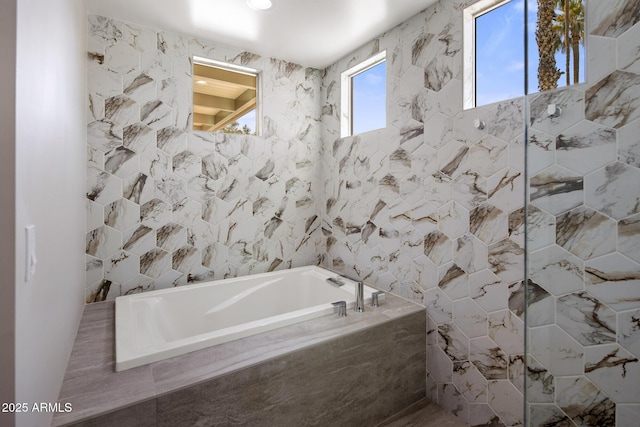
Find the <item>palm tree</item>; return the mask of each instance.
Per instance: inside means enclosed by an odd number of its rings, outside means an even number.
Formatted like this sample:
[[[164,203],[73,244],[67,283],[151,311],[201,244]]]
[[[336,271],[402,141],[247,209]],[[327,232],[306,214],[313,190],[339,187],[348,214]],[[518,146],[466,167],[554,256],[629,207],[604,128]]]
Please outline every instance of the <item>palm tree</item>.
[[[544,91],[557,88],[557,83],[562,73],[556,66],[555,55],[559,38],[558,34],[554,31],[553,24],[556,14],[555,12],[556,0],[539,0],[538,4],[536,38],[539,53],[538,80],[539,90]]]
[[[580,54],[580,46],[584,41],[584,8],[582,0],[557,0],[556,6],[559,10],[563,10],[563,14],[557,16],[553,27],[558,37],[556,44],[556,51],[560,51],[566,55],[566,84],[570,86],[570,57],[573,56],[573,84],[579,84]]]

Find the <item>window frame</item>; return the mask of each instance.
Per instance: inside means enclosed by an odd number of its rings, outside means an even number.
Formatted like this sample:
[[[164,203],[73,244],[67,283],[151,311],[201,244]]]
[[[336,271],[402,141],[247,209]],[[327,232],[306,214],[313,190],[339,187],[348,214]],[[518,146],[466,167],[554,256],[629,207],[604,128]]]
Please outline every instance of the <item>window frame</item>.
[[[383,50],[354,66],[341,73],[341,104],[340,123],[341,137],[353,136],[353,78],[358,75],[386,61],[386,50]],[[387,77],[385,73],[385,95],[387,91]],[[385,101],[385,118],[387,106]],[[386,118],[385,120],[385,126],[386,128]]]
[[[228,71],[255,76],[256,80],[256,99],[255,114],[256,118],[255,129],[255,135],[258,136],[262,135],[263,121],[262,111],[263,111],[262,85],[263,75],[261,70],[221,61],[194,55],[192,57],[191,66],[192,76],[194,75],[194,66],[197,64],[205,66],[213,67]],[[190,107],[193,119],[194,109],[193,95],[195,90],[192,77],[191,97]],[[213,131],[193,129],[193,122],[190,130],[198,132],[223,132],[222,129]]]
[[[463,10],[463,110],[476,108],[476,19],[481,16],[490,12],[512,1],[513,0],[481,0],[468,7]]]

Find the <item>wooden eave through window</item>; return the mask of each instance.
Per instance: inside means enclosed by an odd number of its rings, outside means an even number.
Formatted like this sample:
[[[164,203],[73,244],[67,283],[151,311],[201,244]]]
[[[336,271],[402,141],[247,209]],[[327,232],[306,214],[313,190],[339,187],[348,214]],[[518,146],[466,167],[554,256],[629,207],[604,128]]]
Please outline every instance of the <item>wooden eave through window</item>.
[[[256,108],[257,76],[205,65],[194,63],[193,84],[193,101],[194,105],[193,126],[195,130],[216,131],[221,129]]]

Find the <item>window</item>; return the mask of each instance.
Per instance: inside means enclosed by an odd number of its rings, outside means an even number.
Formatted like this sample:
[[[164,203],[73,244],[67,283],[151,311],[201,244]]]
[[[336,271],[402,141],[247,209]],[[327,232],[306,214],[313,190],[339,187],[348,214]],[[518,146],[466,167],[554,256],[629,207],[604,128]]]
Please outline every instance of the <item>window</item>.
[[[464,36],[463,40],[464,60],[464,108],[466,109],[516,97],[539,91],[538,75],[540,62],[536,35],[537,27],[538,1],[529,0],[527,11],[523,0],[482,0],[463,10]],[[563,75],[546,89],[584,82],[584,9],[582,0],[568,0],[556,4],[564,7],[555,9],[555,17],[550,25],[544,23],[543,28],[551,28],[552,32],[546,32],[545,36],[555,38],[554,44],[555,54],[551,52],[552,60]],[[525,51],[523,39],[526,27],[528,44]],[[525,91],[525,81],[528,85]]]
[[[484,0],[476,3],[464,10],[464,109],[471,108],[524,95],[524,43],[522,42],[524,33],[524,13],[521,2],[506,0]]]
[[[344,137],[386,127],[386,50],[343,72],[341,76],[341,136]]]
[[[248,68],[197,57],[194,57],[193,76],[193,130],[218,131],[230,133],[257,134],[258,120],[257,110],[258,88],[258,71]]]

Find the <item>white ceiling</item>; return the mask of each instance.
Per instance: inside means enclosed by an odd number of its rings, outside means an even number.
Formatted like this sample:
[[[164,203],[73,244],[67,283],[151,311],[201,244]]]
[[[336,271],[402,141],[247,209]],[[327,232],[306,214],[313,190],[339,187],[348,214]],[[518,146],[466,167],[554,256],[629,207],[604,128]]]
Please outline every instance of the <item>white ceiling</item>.
[[[87,7],[90,12],[159,29],[177,32],[219,42],[266,56],[273,57],[317,68],[324,68],[358,47],[433,4],[437,0],[273,0],[275,6],[269,11],[256,11],[246,6],[245,0],[87,0]]]

